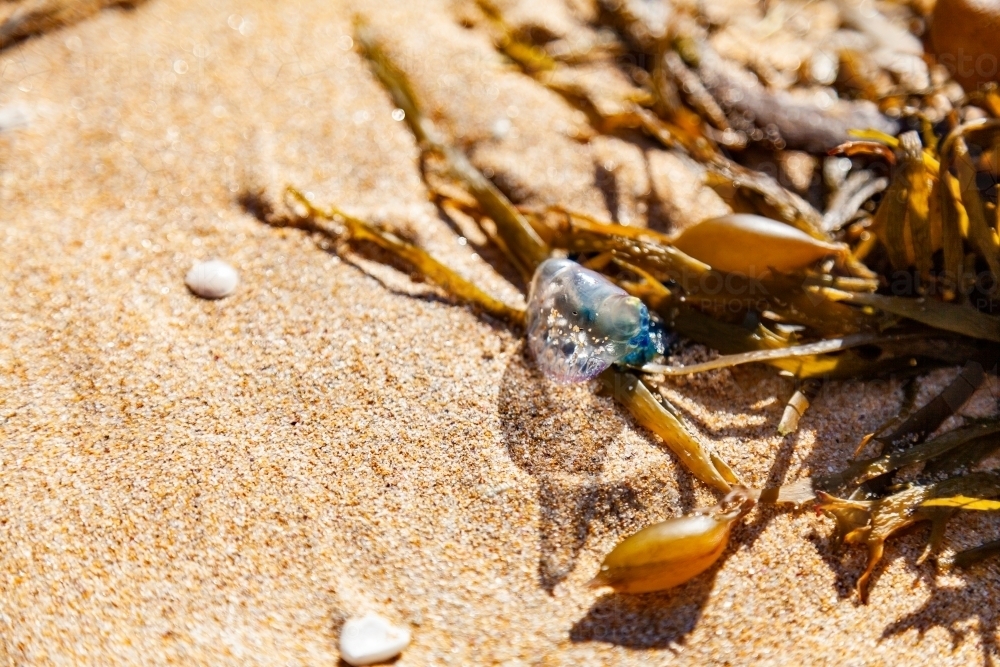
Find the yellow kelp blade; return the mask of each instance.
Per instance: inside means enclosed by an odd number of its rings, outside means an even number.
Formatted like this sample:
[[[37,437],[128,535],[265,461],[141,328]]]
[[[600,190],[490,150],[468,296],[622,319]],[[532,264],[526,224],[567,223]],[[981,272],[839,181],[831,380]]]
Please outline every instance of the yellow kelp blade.
[[[920,507],[945,507],[966,510],[993,511],[1000,510],[1000,501],[958,495],[953,497],[943,498],[935,498],[922,502]]]
[[[976,182],[976,167],[969,153],[965,137],[975,137],[978,142],[995,140],[1000,133],[1000,119],[980,119],[955,127],[941,143],[940,152],[940,172],[943,180],[951,167],[955,168],[955,183],[947,183],[951,192],[947,195],[952,198],[957,195],[960,200],[959,207],[966,213],[961,222],[965,224],[964,236],[979,252],[987,262],[995,280],[1000,280],[1000,230],[996,230],[988,221],[983,201]]]
[[[335,209],[324,211],[315,206],[311,200],[295,188],[289,186],[285,192],[291,203],[301,205],[312,220],[311,229],[332,238],[339,238],[337,232],[321,224],[320,220],[327,219],[342,223],[347,231],[346,240],[367,241],[373,243],[410,264],[420,273],[458,300],[477,306],[487,313],[519,326],[524,324],[524,311],[510,306],[491,296],[419,247],[401,239],[394,234],[381,230],[366,222]]]
[[[875,141],[886,145],[894,149],[899,147],[899,142],[897,138],[891,135],[881,131],[873,129],[853,129],[848,131],[848,135],[855,139],[870,141]]]

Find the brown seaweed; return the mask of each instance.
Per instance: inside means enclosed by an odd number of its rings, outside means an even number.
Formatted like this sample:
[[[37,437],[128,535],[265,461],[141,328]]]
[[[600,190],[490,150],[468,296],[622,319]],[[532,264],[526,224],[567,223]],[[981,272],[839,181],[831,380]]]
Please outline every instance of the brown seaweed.
[[[737,230],[717,220],[700,221],[679,235],[620,225],[555,206],[519,210],[443,136],[421,110],[418,94],[372,33],[359,23],[357,42],[395,104],[401,109],[425,157],[425,180],[439,204],[471,215],[528,281],[537,266],[553,252],[564,253],[635,295],[674,333],[721,352],[719,359],[682,368],[657,362],[638,369],[612,366],[600,376],[606,390],[644,426],[661,438],[698,480],[724,493],[740,479],[664,398],[663,376],[765,362],[800,380],[777,429],[785,435],[809,419],[806,411],[823,380],[896,373],[913,378],[939,365],[965,365],[953,382],[923,407],[914,410],[917,382],[911,379],[901,413],[860,442],[881,444],[880,452],[839,472],[778,489],[747,491],[762,502],[810,498],[818,488],[822,508],[836,518],[843,541],[868,545],[869,563],[857,586],[863,600],[886,540],[905,526],[925,519],[934,523],[926,559],[942,540],[948,517],[963,509],[994,509],[1000,490],[1000,472],[971,470],[998,447],[996,417],[930,437],[981,386],[1000,361],[1000,320],[995,296],[1000,279],[1000,210],[977,187],[976,148],[1000,140],[1000,120],[984,120],[956,126],[942,138],[921,110],[912,113],[922,130],[902,133],[868,101],[843,101],[820,105],[765,86],[697,40],[682,19],[674,23],[670,7],[627,1],[602,3],[603,15],[633,47],[648,56],[645,67],[623,65],[624,85],[602,91],[576,75],[593,65],[613,66],[615,46],[604,44],[586,56],[533,43],[529,32],[512,30],[497,7],[482,0],[478,4],[496,48],[528,75],[586,111],[596,132],[640,131],[669,150],[684,153],[705,167],[706,181],[737,209],[768,217],[767,225]],[[886,178],[864,168],[840,179],[825,213],[763,172],[748,167],[719,147],[742,148],[747,142],[824,153],[832,150],[861,162],[879,160],[891,170]],[[335,209],[324,212],[293,190],[289,193],[312,219],[331,223],[312,227],[347,241],[369,241],[403,259],[455,297],[515,324],[524,313],[498,302],[409,242]],[[738,242],[747,254],[763,256],[775,239],[793,235],[801,243],[778,258],[772,255],[761,275],[746,275],[751,267],[715,250],[713,240]],[[913,486],[892,486],[898,470],[919,464],[923,469]],[[445,164],[449,185],[431,181],[427,164],[435,159]],[[900,290],[890,280],[901,273],[916,276],[912,288]],[[963,563],[1000,549],[986,544],[962,557]],[[966,273],[984,265],[991,281],[970,280]]]

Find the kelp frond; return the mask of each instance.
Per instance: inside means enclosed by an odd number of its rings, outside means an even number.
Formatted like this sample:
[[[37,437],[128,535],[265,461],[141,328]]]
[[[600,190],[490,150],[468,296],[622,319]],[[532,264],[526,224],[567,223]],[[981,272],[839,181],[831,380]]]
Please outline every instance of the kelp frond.
[[[356,43],[395,105],[401,110],[422,152],[425,181],[439,205],[469,214],[528,283],[539,265],[553,254],[566,255],[642,300],[654,318],[677,335],[720,352],[718,359],[679,367],[659,357],[639,368],[611,367],[600,376],[605,387],[645,428],[658,435],[698,479],[722,493],[739,484],[738,476],[664,399],[666,377],[752,363],[767,364],[798,380],[777,430],[784,435],[809,422],[808,409],[824,380],[894,374],[909,378],[901,414],[862,439],[858,452],[878,445],[879,451],[836,474],[801,480],[784,494],[798,502],[814,496],[837,523],[837,535],[849,544],[865,544],[869,562],[857,585],[863,599],[887,539],[915,521],[933,522],[927,558],[943,539],[947,519],[959,511],[1000,509],[1000,471],[974,469],[1000,448],[1000,416],[968,422],[947,433],[933,435],[997,369],[1000,356],[1000,205],[977,183],[985,170],[983,151],[1000,145],[1000,117],[960,124],[957,114],[935,125],[923,111],[924,91],[901,96],[868,76],[865,54],[846,53],[842,65],[859,77],[847,89],[905,113],[914,131],[903,132],[870,101],[838,99],[836,113],[728,73],[721,56],[680,16],[674,22],[656,8],[642,15],[630,1],[600,2],[602,18],[616,33],[585,57],[531,42],[531,32],[514,29],[491,0],[476,0],[484,26],[497,49],[528,76],[586,112],[595,133],[611,133],[685,155],[701,166],[705,184],[741,214],[696,221],[678,234],[621,225],[556,205],[520,210],[430,120],[418,91],[371,28],[358,22]],[[322,210],[292,188],[288,196],[327,233],[346,241],[369,241],[402,259],[459,300],[512,323],[523,323],[525,313],[494,299],[413,244],[337,209]],[[838,184],[825,187],[827,209],[819,210],[819,198],[794,192],[771,175],[749,167],[742,151],[751,146],[776,153],[788,147],[849,163]],[[964,369],[945,389],[915,410],[919,376],[946,364]],[[606,90],[574,75],[594,64],[620,69],[616,86]],[[1000,551],[1000,541],[955,556],[957,566]],[[994,88],[977,94],[984,110],[1000,116],[1000,97]],[[614,57],[626,48],[643,55],[643,65],[622,66]],[[447,185],[431,182],[427,166],[443,164]],[[918,467],[915,483],[900,487],[896,473]],[[752,491],[762,503],[783,497],[778,489]]]

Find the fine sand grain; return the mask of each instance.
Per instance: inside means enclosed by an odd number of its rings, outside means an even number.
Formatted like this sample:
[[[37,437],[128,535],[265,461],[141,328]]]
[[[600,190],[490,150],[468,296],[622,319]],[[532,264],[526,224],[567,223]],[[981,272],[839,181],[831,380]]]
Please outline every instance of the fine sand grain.
[[[808,511],[757,509],[738,527],[719,567],[670,592],[628,598],[586,588],[604,553],[641,526],[717,499],[595,387],[548,384],[527,360],[518,331],[480,317],[397,270],[350,254],[340,257],[301,231],[269,227],[238,203],[242,192],[259,189],[272,202],[286,183],[408,234],[435,255],[510,303],[524,303],[468,231],[467,244],[428,202],[411,135],[351,44],[352,14],[366,12],[422,93],[428,111],[508,193],[529,204],[557,203],[608,217],[599,181],[613,172],[621,193],[612,216],[641,223],[653,211],[675,226],[725,204],[697,185],[697,170],[678,155],[613,139],[593,138],[581,112],[504,64],[483,32],[462,27],[452,4],[427,0],[400,3],[153,0],[131,11],[112,10],[0,52],[0,108],[21,109],[28,122],[0,133],[0,659],[9,664],[336,664],[338,631],[346,618],[371,611],[412,630],[413,640],[396,665],[470,664],[625,665],[970,665],[996,658],[1000,571],[992,561],[957,575],[914,564],[927,534],[926,525],[892,541],[872,583],[870,604],[860,606],[852,589],[866,554],[831,547],[832,521]],[[793,385],[766,368],[746,367],[672,381],[668,395],[750,485],[776,484],[843,467],[859,439],[900,407],[899,382],[827,383],[795,434],[781,439],[775,428]],[[184,286],[185,272],[197,261],[215,257],[239,270],[240,289],[224,301],[199,301]],[[952,522],[947,546],[960,548],[998,537],[1000,520],[971,514]],[[964,409],[970,415],[995,411],[998,387],[994,380]],[[956,374],[945,368],[923,381],[922,401]],[[684,359],[704,358],[704,349],[688,347]]]

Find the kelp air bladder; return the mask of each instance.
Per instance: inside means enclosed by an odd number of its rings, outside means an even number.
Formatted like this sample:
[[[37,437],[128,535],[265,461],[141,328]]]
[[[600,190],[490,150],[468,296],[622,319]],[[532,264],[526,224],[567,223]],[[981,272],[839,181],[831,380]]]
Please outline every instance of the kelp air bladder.
[[[623,540],[605,558],[596,577],[589,583],[593,587],[609,586],[619,593],[642,593],[668,589],[684,583],[711,567],[726,550],[732,525],[755,505],[752,492],[742,487],[736,487],[715,507],[663,521],[647,527]]]

